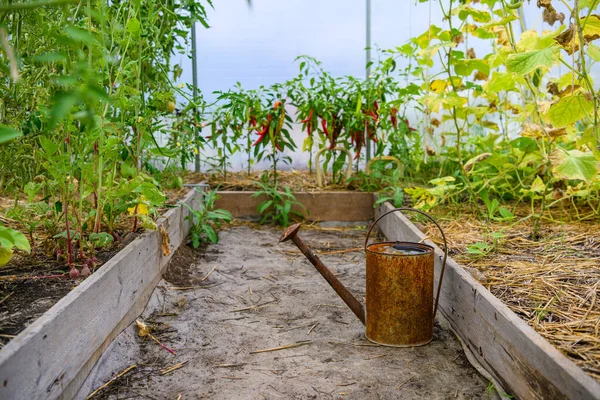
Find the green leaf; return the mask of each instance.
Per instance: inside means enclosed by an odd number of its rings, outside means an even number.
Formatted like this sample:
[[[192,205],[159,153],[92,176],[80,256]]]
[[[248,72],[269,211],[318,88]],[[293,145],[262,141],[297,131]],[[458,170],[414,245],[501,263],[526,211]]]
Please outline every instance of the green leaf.
[[[551,155],[552,171],[557,179],[574,180],[581,180],[589,182],[595,177],[598,172],[597,167],[597,161],[591,152],[584,152],[577,150],[566,151],[562,150],[557,150]]]
[[[558,128],[564,127],[572,124],[590,115],[594,111],[593,103],[580,93],[576,93],[576,94],[563,97],[551,106],[548,115],[551,123]]]
[[[4,125],[0,125],[0,144],[6,143],[12,140],[21,136],[23,136],[21,132],[9,127]]]
[[[504,72],[494,71],[491,77],[488,82],[484,85],[487,90],[492,93],[496,93],[504,91],[517,91],[516,78],[513,74]]]
[[[89,31],[78,28],[73,26],[69,26],[64,29],[67,36],[76,41],[85,44],[89,46],[95,45],[99,45],[98,41]]]
[[[485,75],[489,75],[490,69],[488,62],[486,60],[478,59],[472,59],[470,60],[459,60],[454,63],[455,74],[463,76],[470,76],[476,69],[480,72]]]
[[[589,44],[587,53],[594,61],[599,62],[600,62],[600,47],[597,46],[593,44]]]
[[[258,211],[259,211],[259,214],[263,214],[273,203],[273,201],[271,200],[269,200],[262,203],[261,204]]]
[[[102,232],[98,233],[91,233],[89,236],[89,240],[97,247],[107,247],[112,243],[114,239],[113,236],[105,232]]]
[[[59,145],[48,138],[44,136],[40,136],[39,139],[41,145],[44,151],[48,157],[52,157],[58,150],[59,149]]]
[[[50,112],[50,119],[49,123],[50,127],[53,127],[64,118],[65,118],[72,108],[78,103],[79,99],[78,95],[72,92],[68,93],[62,93],[55,96],[52,108]]]
[[[558,61],[559,57],[559,46],[551,46],[541,50],[539,50],[516,54],[512,54],[508,57],[506,65],[508,71],[523,75],[533,72],[536,69],[543,66],[550,67]]]
[[[135,37],[139,36],[141,25],[138,19],[134,17],[135,18],[132,18],[127,22],[126,27],[127,31],[133,36]]]
[[[30,253],[31,249],[30,244],[26,237],[20,232],[4,226],[0,226],[0,246],[10,249],[14,248]]]
[[[205,225],[203,226],[204,232],[205,232],[208,239],[213,243],[217,243],[218,241],[218,236],[214,229],[209,225]]]

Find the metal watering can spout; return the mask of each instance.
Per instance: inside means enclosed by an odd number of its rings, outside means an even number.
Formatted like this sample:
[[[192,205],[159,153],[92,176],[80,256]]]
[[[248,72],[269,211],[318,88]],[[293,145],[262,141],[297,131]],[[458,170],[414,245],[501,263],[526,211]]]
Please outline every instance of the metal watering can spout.
[[[431,342],[433,335],[433,323],[438,307],[442,281],[446,264],[448,249],[445,235],[439,224],[425,212],[412,208],[400,207],[387,212],[378,217],[371,226],[365,240],[365,250],[367,258],[367,278],[366,311],[362,305],[322,262],[298,235],[301,224],[292,225],[281,235],[280,242],[291,240],[301,251],[366,327],[366,336],[368,340],[383,345],[401,347],[422,345]],[[408,211],[420,213],[433,222],[441,232],[444,243],[444,254],[434,307],[433,300],[434,250],[431,246],[419,243],[401,242],[368,243],[373,228],[384,216],[397,211]]]
[[[290,240],[296,245],[327,281],[336,292],[349,307],[364,325],[366,323],[364,307],[322,262],[318,256],[312,251],[297,234],[301,227],[300,223],[288,227],[281,237],[279,242],[284,242]]]

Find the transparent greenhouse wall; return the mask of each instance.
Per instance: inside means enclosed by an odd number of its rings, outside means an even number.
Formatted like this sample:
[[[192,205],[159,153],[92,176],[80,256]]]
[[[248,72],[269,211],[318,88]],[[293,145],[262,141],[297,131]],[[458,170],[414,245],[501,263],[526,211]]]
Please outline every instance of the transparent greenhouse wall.
[[[215,2],[215,10],[209,12],[210,30],[197,26],[199,89],[209,103],[216,100],[215,91],[225,91],[239,82],[245,90],[284,82],[298,75],[298,63],[293,61],[298,55],[307,54],[323,62],[323,67],[334,76],[352,75],[358,77],[365,77],[365,1],[329,0],[325,2],[314,0],[292,1],[256,0],[250,9],[240,2]],[[437,1],[425,2],[388,0],[384,1],[372,1],[372,59],[377,60],[377,49],[393,48],[426,31],[430,24],[442,25],[442,14]],[[552,27],[542,21],[541,13],[534,1],[525,1],[523,8],[526,29],[540,31],[557,29],[558,23]],[[295,169],[308,169],[309,153],[300,151],[305,135],[298,124],[293,127],[293,137],[298,150],[292,154],[286,150],[293,160],[291,167]],[[184,68],[179,83],[192,83],[192,64],[189,58],[181,56],[177,62]],[[473,47],[477,55],[487,54],[492,49],[483,40],[466,38],[464,46]],[[247,154],[237,153],[231,157],[232,170],[244,170],[247,164]],[[411,126],[423,130],[422,117],[409,107],[407,116]],[[596,87],[600,87],[600,62],[589,71]],[[435,139],[439,139],[439,131],[454,132],[450,121],[436,129]],[[557,77],[566,72],[566,67],[558,65],[551,73]],[[201,154],[203,158],[215,156],[215,152],[206,147]],[[269,169],[268,161],[254,164],[253,169]],[[556,3],[556,11],[570,15],[562,3]],[[509,129],[515,136],[520,130],[520,125],[514,124]],[[440,150],[439,140],[435,143],[423,143]],[[520,34],[521,30],[515,21],[516,34]],[[454,145],[450,136],[445,146]],[[407,60],[399,60],[399,69]],[[436,72],[435,67],[430,70],[433,76]],[[193,170],[194,165],[189,163],[188,168]],[[159,143],[166,143],[164,136]]]

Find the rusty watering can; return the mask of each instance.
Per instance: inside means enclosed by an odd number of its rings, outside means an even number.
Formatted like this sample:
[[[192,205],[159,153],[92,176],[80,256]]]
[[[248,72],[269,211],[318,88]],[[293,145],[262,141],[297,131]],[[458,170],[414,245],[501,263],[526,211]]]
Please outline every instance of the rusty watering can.
[[[366,312],[362,305],[322,262],[319,258],[302,240],[297,234],[302,224],[291,225],[281,236],[280,243],[291,239],[366,327],[366,338],[370,341],[382,345],[398,347],[408,347],[424,345],[433,339],[433,324],[437,310],[443,275],[445,270],[448,249],[445,235],[439,224],[425,212],[411,208],[402,207],[394,209],[381,215],[371,226],[365,240],[366,264]],[[404,242],[396,242],[368,243],[371,232],[377,223],[384,217],[396,211],[410,211],[422,214],[434,223],[441,232],[444,243],[444,255],[434,306],[433,301],[434,263],[434,247],[422,243]]]

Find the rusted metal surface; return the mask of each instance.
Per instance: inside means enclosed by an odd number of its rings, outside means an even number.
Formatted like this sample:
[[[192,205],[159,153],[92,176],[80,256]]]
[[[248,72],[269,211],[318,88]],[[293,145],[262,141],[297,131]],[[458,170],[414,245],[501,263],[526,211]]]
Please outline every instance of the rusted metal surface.
[[[370,235],[373,229],[381,219],[390,214],[397,212],[405,211],[414,212],[420,214],[424,216],[434,223],[439,230],[441,234],[444,244],[444,254],[441,268],[440,277],[436,293],[436,297],[434,309],[432,319],[434,319],[438,309],[440,294],[447,260],[448,256],[448,247],[447,242],[444,231],[438,223],[431,216],[424,212],[420,210],[408,207],[398,207],[400,208],[395,208],[384,213],[377,218],[370,227],[368,231],[367,236],[365,240],[365,251],[366,251]]]
[[[417,346],[427,344],[432,340],[433,330],[433,299],[434,255],[433,248],[424,244],[404,242],[386,242],[368,245],[366,249],[366,311],[367,315],[366,326],[366,336],[370,341],[380,344],[392,346]],[[402,254],[389,251],[394,247],[399,247],[412,250],[414,254]]]
[[[302,224],[296,224],[287,228],[280,239],[280,242],[284,242],[291,239],[293,242],[320,273],[342,299],[350,308],[363,324],[365,324],[365,312],[363,306],[333,274],[322,262],[319,258],[306,244],[297,234]]]

